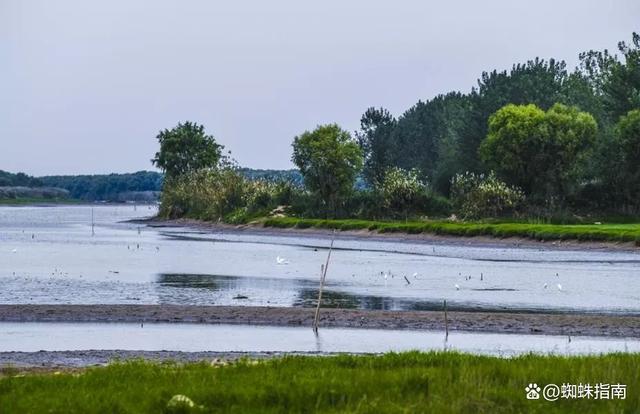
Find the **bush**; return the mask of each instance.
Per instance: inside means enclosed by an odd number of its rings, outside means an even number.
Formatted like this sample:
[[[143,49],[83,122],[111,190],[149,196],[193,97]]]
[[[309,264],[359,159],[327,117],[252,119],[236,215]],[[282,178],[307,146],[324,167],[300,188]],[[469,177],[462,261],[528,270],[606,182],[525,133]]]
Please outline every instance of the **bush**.
[[[275,208],[282,205],[288,205],[295,196],[297,190],[295,186],[288,182],[275,182],[264,180],[250,180],[246,178],[236,169],[232,167],[227,167],[220,169],[211,169],[188,173],[178,177],[167,179],[163,189],[159,215],[168,218],[176,218],[185,217],[213,221],[218,221],[222,220],[229,223],[239,224],[261,215],[266,215]]]
[[[181,175],[177,177],[167,178],[163,189],[159,214],[164,217],[173,218],[188,217],[192,218],[217,221],[232,211],[245,205],[246,180],[233,169],[212,170],[202,170]]]
[[[453,177],[451,185],[451,197],[455,207],[460,215],[464,218],[473,218],[496,217],[502,216],[516,212],[518,208],[524,199],[524,195],[520,189],[514,186],[510,186],[503,182],[497,179],[493,172],[488,175],[466,172]]]
[[[420,209],[419,203],[427,191],[427,185],[419,179],[418,171],[414,169],[408,171],[397,167],[387,169],[378,190],[382,206],[387,213],[393,215],[399,214],[406,218],[411,211],[416,211]]]

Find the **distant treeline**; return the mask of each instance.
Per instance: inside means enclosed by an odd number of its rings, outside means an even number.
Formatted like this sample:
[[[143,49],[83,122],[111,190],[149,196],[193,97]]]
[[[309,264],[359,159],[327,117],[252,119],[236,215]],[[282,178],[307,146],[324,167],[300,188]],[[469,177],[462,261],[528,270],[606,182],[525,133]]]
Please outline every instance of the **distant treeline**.
[[[0,193],[0,198],[8,198],[9,193],[14,198],[24,193],[26,187],[35,188],[49,188],[49,193],[53,187],[66,190],[70,198],[86,201],[156,201],[162,188],[164,176],[161,172],[141,171],[134,173],[94,175],[72,175],[35,177],[22,173],[11,173],[0,170],[0,187],[21,187],[20,191],[10,191],[6,189]],[[301,174],[296,170],[266,170],[243,168],[239,172],[250,180],[259,180],[275,182],[280,181],[285,181],[301,186],[303,182]],[[32,194],[40,194],[41,192],[36,191]]]
[[[1,170],[0,171],[0,187],[39,187],[43,186],[42,181],[37,178],[28,175],[20,172],[20,173],[15,174]]]
[[[79,175],[57,176],[46,176],[37,178],[45,185],[51,187],[57,187],[65,189],[69,191],[72,198],[86,201],[128,201],[121,196],[127,193],[156,193],[161,190],[163,179],[163,175],[157,172],[145,171],[141,171],[133,173],[100,175]],[[157,194],[152,197],[152,199],[157,198]]]

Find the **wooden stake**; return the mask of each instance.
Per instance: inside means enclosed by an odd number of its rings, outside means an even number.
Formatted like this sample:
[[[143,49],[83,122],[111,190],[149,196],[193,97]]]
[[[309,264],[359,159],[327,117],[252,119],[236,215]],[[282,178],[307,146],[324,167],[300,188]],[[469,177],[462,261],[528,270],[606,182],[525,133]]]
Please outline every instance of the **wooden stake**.
[[[444,309],[445,327],[445,342],[448,338],[449,331],[448,326],[448,322],[447,307],[447,303],[445,299],[444,302]]]
[[[319,289],[318,300],[314,318],[313,331],[317,334],[318,330],[319,316],[320,309],[322,296],[322,292],[330,259],[335,238],[335,231],[334,229],[333,234],[325,265],[321,265],[321,275]]]

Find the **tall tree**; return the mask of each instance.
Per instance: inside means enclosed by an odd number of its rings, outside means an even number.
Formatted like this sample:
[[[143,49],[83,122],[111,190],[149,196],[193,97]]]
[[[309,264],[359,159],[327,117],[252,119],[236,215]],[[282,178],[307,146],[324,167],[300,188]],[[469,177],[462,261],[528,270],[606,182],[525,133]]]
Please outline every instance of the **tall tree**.
[[[205,134],[204,126],[187,121],[179,124],[172,129],[166,129],[157,134],[157,139],[160,144],[160,149],[152,160],[152,163],[163,170],[168,179],[198,170],[217,167],[221,159],[223,146],[217,143],[213,136]]]
[[[304,177],[305,186],[318,198],[326,211],[336,214],[342,197],[348,196],[352,192],[356,177],[363,165],[363,158],[361,149],[348,132],[342,129],[336,124],[320,125],[311,132],[307,131],[294,138],[292,160]]]
[[[367,183],[373,187],[379,186],[383,179],[386,170],[390,164],[393,150],[393,145],[391,141],[391,134],[396,125],[396,120],[386,109],[370,107],[363,115],[360,122],[361,128],[356,133],[356,139],[362,150],[364,162],[363,174]]]
[[[618,119],[629,111],[640,107],[640,34],[633,32],[631,43],[622,41],[618,43],[618,51],[621,57],[615,54],[611,54],[608,50],[600,51],[591,50],[580,54],[581,65],[580,70],[589,81],[595,92],[599,96],[608,115],[611,123],[616,123]]]
[[[622,186],[621,191],[624,195],[626,202],[637,208],[640,207],[640,109],[630,111],[625,115],[621,117],[615,128],[615,132],[616,142],[620,150],[619,167],[618,171],[621,179],[618,181]]]
[[[497,111],[489,120],[489,132],[480,149],[481,155],[487,166],[495,171],[506,181],[517,185],[535,200],[552,206],[562,202],[569,189],[568,186],[574,182],[578,160],[593,143],[597,129],[596,121],[589,113],[581,112],[576,108],[555,103],[547,112],[532,104],[522,106],[510,104]]]
[[[483,167],[478,156],[478,149],[487,134],[488,122],[490,115],[509,103],[519,105],[534,104],[545,110],[549,108],[555,103],[561,101],[560,94],[562,87],[568,76],[565,62],[552,59],[548,60],[536,58],[525,63],[513,65],[510,71],[501,71],[483,72],[478,82],[478,86],[471,91],[470,98],[473,103],[473,108],[467,119],[467,124],[461,136],[460,151],[461,158],[469,171],[482,171]]]
[[[468,96],[455,92],[444,95],[439,95],[428,101],[424,102],[420,101],[401,116],[395,124],[389,138],[386,152],[388,161],[387,165],[394,166],[407,170],[416,169],[420,171],[420,177],[433,183],[436,189],[446,194],[448,190],[450,178],[464,168],[459,157],[459,146],[471,106]]]

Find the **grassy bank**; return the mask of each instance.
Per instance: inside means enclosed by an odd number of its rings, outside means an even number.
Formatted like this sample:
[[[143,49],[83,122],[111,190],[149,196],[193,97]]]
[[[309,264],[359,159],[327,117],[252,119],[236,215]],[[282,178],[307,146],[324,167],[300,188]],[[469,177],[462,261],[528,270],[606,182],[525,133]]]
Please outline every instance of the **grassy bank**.
[[[640,223],[602,224],[572,224],[568,225],[550,224],[534,224],[522,222],[498,222],[492,223],[470,222],[434,221],[375,221],[346,219],[342,220],[305,219],[286,217],[265,219],[262,224],[267,227],[286,228],[313,228],[345,230],[367,230],[385,233],[431,234],[474,237],[475,236],[486,236],[499,238],[516,237],[547,241],[560,240],[623,242],[633,242],[640,247]]]
[[[490,413],[537,412],[541,413],[636,412],[640,411],[640,371],[640,355],[630,354],[568,358],[564,357],[526,356],[510,359],[465,355],[453,353],[405,353],[379,356],[289,357],[257,363],[245,361],[224,366],[215,366],[205,363],[184,365],[132,362],[60,374],[28,374],[19,376],[6,371],[0,382],[0,412],[5,413],[154,413],[171,412],[166,405],[175,394],[187,395],[196,407],[181,412],[268,413],[285,412],[338,412],[383,413],[389,412]],[[626,400],[563,399],[553,402],[542,400],[532,401],[525,398],[525,386],[532,382],[542,386],[551,383],[591,383],[627,384]]]

